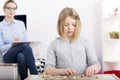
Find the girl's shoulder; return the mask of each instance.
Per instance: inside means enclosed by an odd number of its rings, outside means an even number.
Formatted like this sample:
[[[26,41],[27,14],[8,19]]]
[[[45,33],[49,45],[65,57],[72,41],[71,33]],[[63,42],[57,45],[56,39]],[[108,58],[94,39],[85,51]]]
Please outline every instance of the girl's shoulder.
[[[84,37],[81,36],[79,37],[77,42],[87,47],[89,44],[90,46],[90,43],[88,39]]]
[[[86,43],[87,42],[89,41],[85,38],[86,37],[80,36],[78,39],[78,41]]]
[[[60,37],[55,38],[52,42],[53,43],[55,44],[60,42],[63,41]]]

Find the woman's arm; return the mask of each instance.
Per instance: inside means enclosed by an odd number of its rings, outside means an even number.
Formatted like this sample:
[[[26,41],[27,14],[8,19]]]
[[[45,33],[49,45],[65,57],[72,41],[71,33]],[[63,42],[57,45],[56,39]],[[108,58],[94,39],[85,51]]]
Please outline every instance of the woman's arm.
[[[3,37],[2,34],[1,29],[0,31],[0,53],[5,53],[12,45],[10,42],[10,44],[6,44],[5,46],[4,41],[2,37]],[[2,54],[2,55],[3,55],[4,54]]]

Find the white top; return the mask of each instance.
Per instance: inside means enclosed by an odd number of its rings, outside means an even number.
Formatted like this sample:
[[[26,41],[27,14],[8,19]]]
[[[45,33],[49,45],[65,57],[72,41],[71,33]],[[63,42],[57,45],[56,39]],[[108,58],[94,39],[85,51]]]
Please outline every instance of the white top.
[[[92,47],[88,41],[81,37],[76,41],[75,42],[65,41],[61,38],[58,38],[53,41],[50,45],[49,47],[47,56],[46,61],[45,70],[46,70],[50,67],[62,68],[66,69],[64,68],[71,68],[75,69],[78,73],[79,74],[83,74],[88,66],[95,64],[99,64],[100,66],[100,62],[99,62],[96,54],[94,49]]]

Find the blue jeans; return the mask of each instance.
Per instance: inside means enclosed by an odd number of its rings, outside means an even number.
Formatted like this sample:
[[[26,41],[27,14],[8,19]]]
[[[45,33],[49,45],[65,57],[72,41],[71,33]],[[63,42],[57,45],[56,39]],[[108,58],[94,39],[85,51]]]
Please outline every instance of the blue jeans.
[[[18,44],[9,49],[7,53],[6,51],[6,53],[3,57],[4,62],[7,63],[18,63],[18,69],[20,76],[21,80],[23,80],[28,76],[28,72],[27,69],[31,70],[30,71],[30,74],[38,74],[37,68],[36,68],[35,64],[35,60],[33,55],[32,50],[28,43],[20,43],[22,44]]]

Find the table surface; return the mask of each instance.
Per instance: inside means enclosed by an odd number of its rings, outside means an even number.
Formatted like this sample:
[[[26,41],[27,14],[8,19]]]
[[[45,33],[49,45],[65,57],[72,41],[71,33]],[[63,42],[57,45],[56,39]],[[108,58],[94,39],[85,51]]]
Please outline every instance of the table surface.
[[[97,74],[91,77],[87,77],[83,75],[73,76],[57,76],[43,75],[31,75],[24,80],[120,80],[118,77],[113,74]]]

